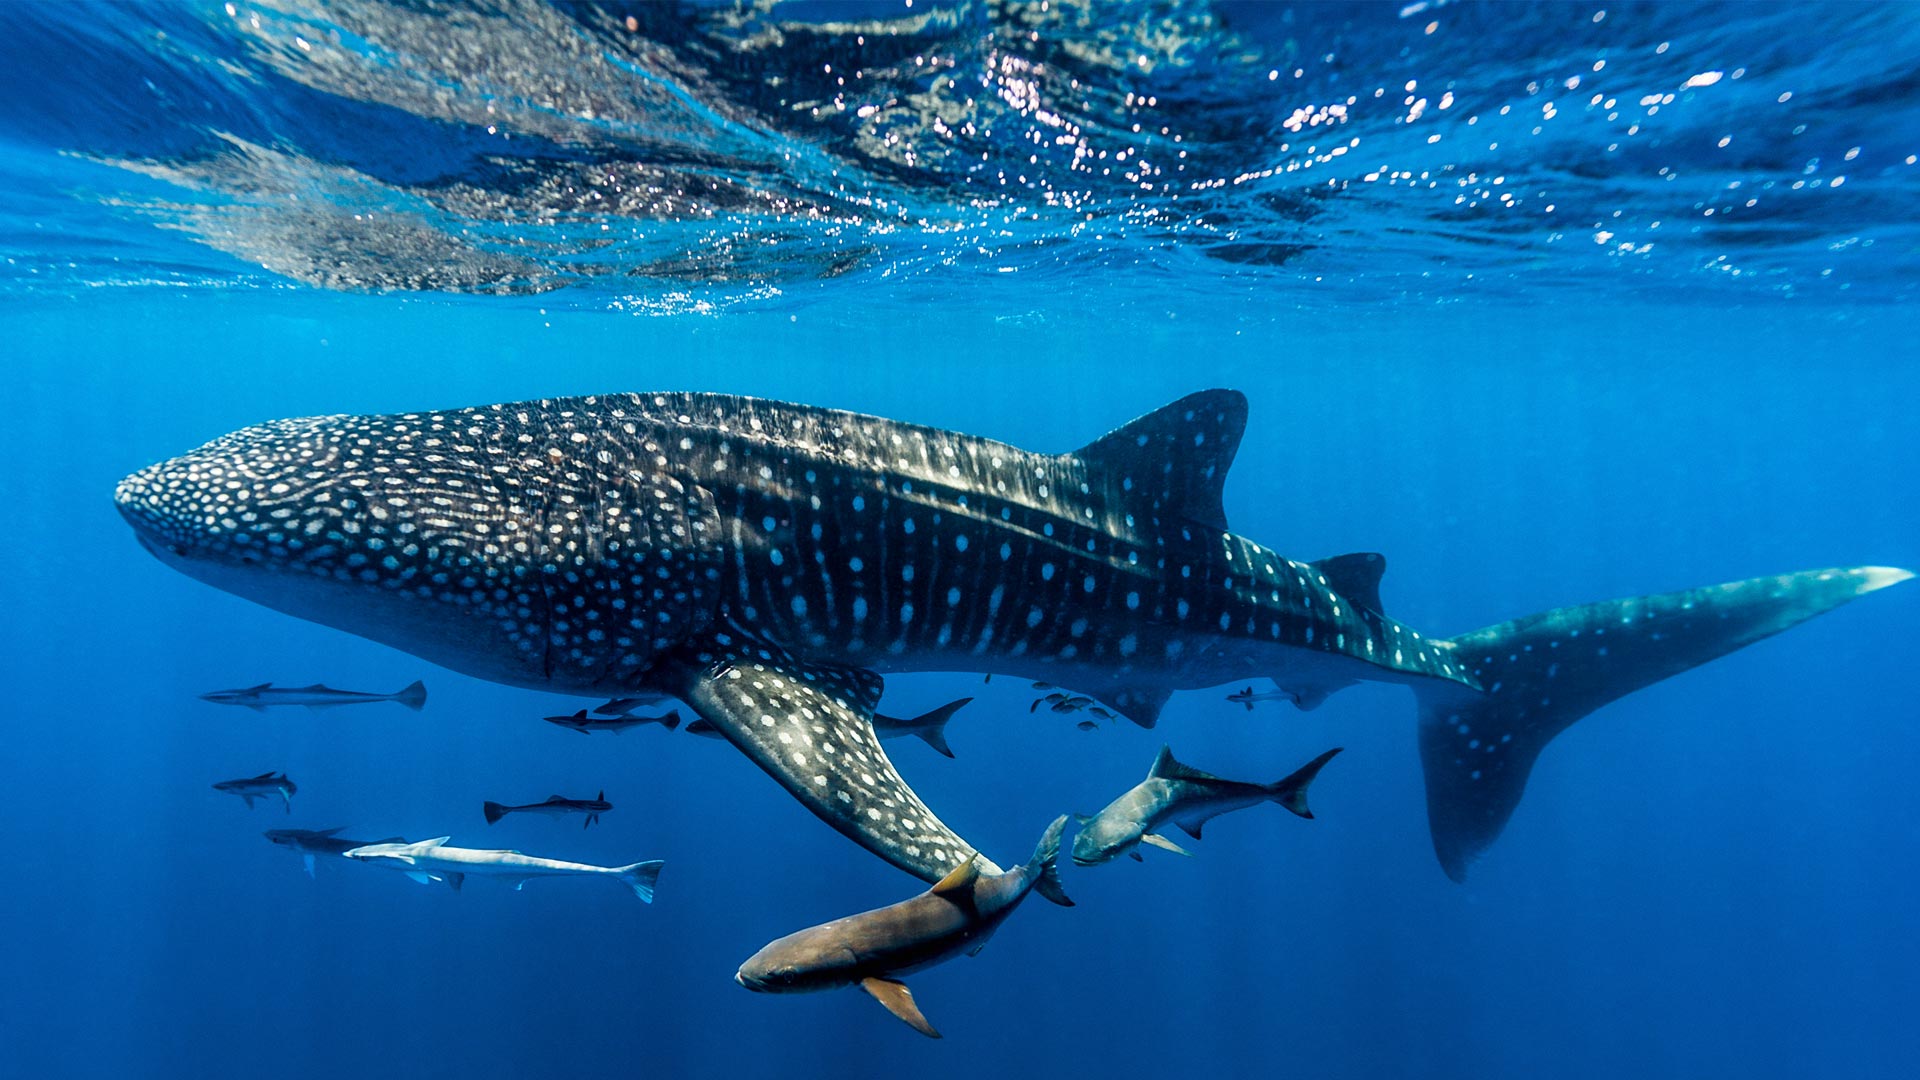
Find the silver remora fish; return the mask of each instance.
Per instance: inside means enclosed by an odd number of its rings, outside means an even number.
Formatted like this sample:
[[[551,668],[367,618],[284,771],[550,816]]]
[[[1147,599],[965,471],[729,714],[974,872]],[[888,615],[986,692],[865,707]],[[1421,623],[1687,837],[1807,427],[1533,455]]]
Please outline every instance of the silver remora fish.
[[[1301,818],[1313,818],[1307,802],[1307,787],[1340,748],[1330,749],[1284,779],[1271,784],[1244,783],[1223,779],[1179,763],[1164,744],[1144,781],[1132,788],[1091,818],[1083,818],[1071,852],[1075,865],[1092,866],[1128,853],[1138,859],[1137,846],[1143,842],[1183,855],[1191,854],[1155,831],[1169,820],[1198,840],[1205,822],[1221,814],[1266,802],[1276,802]]]

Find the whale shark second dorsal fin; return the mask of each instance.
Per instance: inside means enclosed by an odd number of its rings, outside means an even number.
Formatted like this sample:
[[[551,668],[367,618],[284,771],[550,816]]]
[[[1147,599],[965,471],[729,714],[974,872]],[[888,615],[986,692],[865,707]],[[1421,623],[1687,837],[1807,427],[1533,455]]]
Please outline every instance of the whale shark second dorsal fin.
[[[1247,423],[1246,397],[1237,391],[1218,389],[1196,392],[1130,422],[1078,450],[1075,454],[1086,466],[1089,475],[1119,488],[1125,502],[1146,506],[1156,517],[1185,519],[1223,532],[1228,528],[1223,503],[1223,485]]]
[[[1163,745],[1148,774],[1149,778],[1197,781],[1219,781],[1218,777],[1178,762],[1171,753],[1169,746]]]
[[[1326,578],[1328,587],[1346,598],[1355,606],[1379,616],[1384,616],[1379,594],[1379,586],[1386,567],[1384,555],[1371,552],[1359,552],[1324,558],[1307,564]]]

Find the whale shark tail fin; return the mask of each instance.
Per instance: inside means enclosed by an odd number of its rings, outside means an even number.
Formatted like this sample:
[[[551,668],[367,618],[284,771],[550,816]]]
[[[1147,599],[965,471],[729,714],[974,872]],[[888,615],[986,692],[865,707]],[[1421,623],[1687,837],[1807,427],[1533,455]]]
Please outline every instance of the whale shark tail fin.
[[[615,873],[624,884],[628,886],[641,901],[649,904],[653,902],[657,880],[664,861],[655,860],[639,862],[616,868]]]
[[[1061,815],[1053,821],[1043,835],[1026,867],[1028,873],[1034,875],[1034,891],[1053,903],[1061,906],[1070,907],[1075,905],[1065,892],[1057,871],[1057,860],[1067,820],[1067,815]]]
[[[1433,846],[1447,876],[1461,882],[1470,863],[1497,838],[1521,798],[1531,767],[1548,742],[1580,718],[1615,699],[1774,634],[1866,594],[1913,577],[1910,572],[1879,566],[1798,572],[1652,596],[1608,601],[1547,611],[1459,636],[1446,643],[1482,689],[1435,681],[1417,687],[1420,708],[1419,741]]]

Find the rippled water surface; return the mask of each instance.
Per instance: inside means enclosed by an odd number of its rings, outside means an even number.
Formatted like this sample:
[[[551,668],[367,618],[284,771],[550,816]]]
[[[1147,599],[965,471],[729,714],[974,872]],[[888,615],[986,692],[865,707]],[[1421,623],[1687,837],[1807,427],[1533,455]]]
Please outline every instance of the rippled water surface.
[[[556,293],[551,304],[650,311],[804,301],[853,291],[899,299],[934,282],[1001,295],[1068,286],[1097,269],[1175,289],[1229,289],[1279,305],[1374,300],[1428,304],[1478,296],[1603,290],[1612,294],[1906,298],[1914,278],[1920,143],[1920,21],[1902,4],[1668,6],[1089,2],[552,5],[516,0],[471,4],[285,1],[258,3],[7,5],[0,13],[11,62],[0,80],[8,97],[6,181],[22,192],[0,219],[8,290],[155,284],[476,293]]]

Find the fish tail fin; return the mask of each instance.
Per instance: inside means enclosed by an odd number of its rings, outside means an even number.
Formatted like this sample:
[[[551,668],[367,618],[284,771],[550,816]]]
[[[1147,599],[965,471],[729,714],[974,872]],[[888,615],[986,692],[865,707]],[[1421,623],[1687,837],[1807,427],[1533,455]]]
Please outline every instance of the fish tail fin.
[[[1057,860],[1067,820],[1067,815],[1061,815],[1052,822],[1044,833],[1026,867],[1027,871],[1034,876],[1034,890],[1052,903],[1067,907],[1075,906],[1064,890],[1057,871]]]
[[[1308,787],[1327,763],[1344,748],[1337,747],[1323,753],[1285,778],[1269,786],[1269,797],[1297,816],[1307,819],[1313,818],[1307,799]]]
[[[427,693],[422,681],[416,680],[401,690],[392,695],[392,700],[416,712],[422,709],[426,701]]]
[[[489,825],[495,824],[510,811],[502,804],[491,801],[483,801],[483,813]]]
[[[914,726],[914,734],[940,754],[951,759],[956,757],[945,739],[945,725],[959,709],[972,701],[972,697],[965,697],[948,703],[914,718],[911,722]]]
[[[1497,838],[1521,798],[1532,764],[1550,740],[1579,719],[1615,699],[1784,630],[1856,598],[1914,576],[1908,571],[1881,566],[1802,571],[1658,595],[1615,600],[1552,610],[1472,632],[1442,643],[1482,689],[1435,681],[1416,687],[1420,710],[1419,741],[1433,846],[1447,876],[1461,882],[1470,863]]]
[[[668,712],[652,719],[670,731],[674,731],[679,727],[681,719],[677,709]]]
[[[649,904],[653,902],[656,884],[660,871],[665,862],[661,860],[639,862],[618,868],[614,872],[634,893],[641,901]]]

